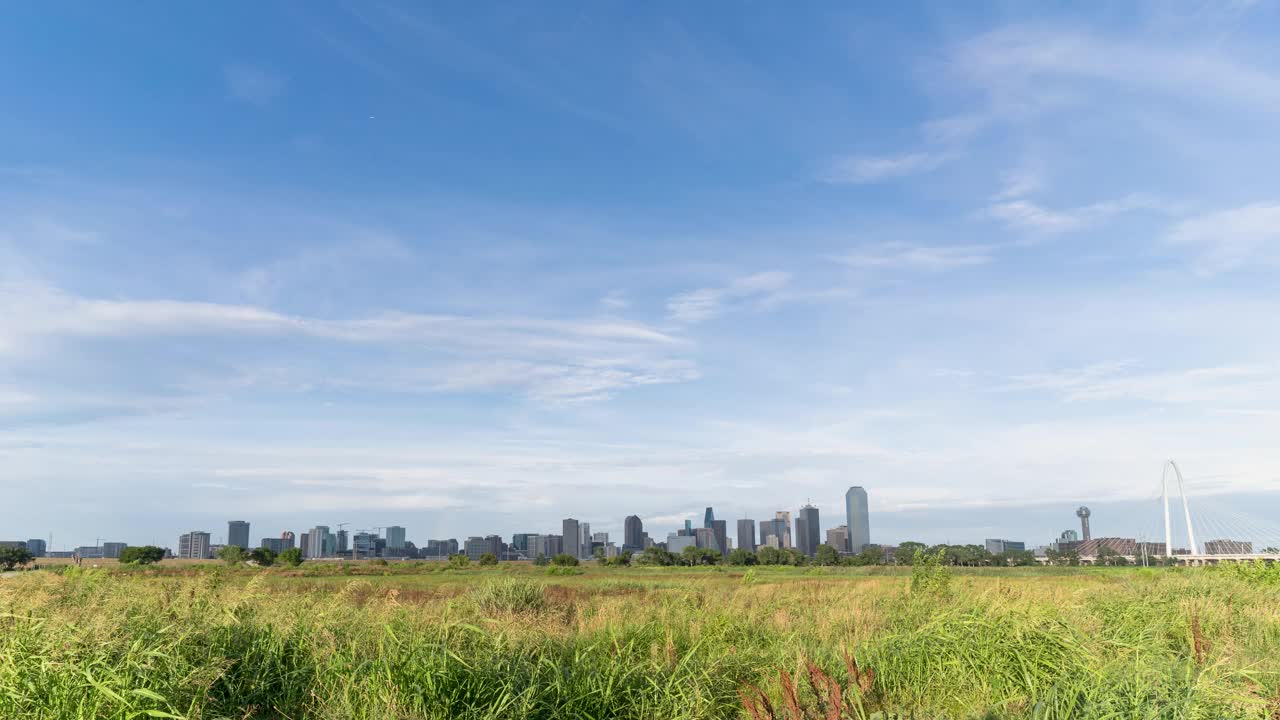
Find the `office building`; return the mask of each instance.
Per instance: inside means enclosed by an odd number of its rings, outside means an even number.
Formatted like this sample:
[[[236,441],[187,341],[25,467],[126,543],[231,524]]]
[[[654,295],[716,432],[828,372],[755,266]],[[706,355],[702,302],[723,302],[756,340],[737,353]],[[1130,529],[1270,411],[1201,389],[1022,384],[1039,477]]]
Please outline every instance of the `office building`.
[[[698,547],[696,535],[685,535],[676,533],[672,533],[668,535],[666,544],[668,552],[679,555],[685,547]],[[701,531],[710,534],[710,530],[702,528]]]
[[[806,504],[799,510],[796,521],[796,530],[795,534],[796,546],[802,554],[812,557],[821,543],[819,513],[818,509],[810,504]]]
[[[750,519],[741,519],[737,521],[737,546],[748,551],[754,551],[756,547],[755,538],[755,522]]]
[[[227,545],[236,546],[247,550],[249,547],[250,527],[249,523],[245,521],[235,520],[228,523]]]
[[[41,539],[29,539],[26,543],[26,548],[34,558],[42,558],[46,556],[47,550],[46,540]]]
[[[337,555],[342,556],[346,555],[349,551],[349,539],[348,532],[344,529],[339,529],[336,534],[336,538],[335,551]]]
[[[567,518],[562,521],[562,531],[561,535],[564,546],[564,552],[572,555],[575,557],[581,557],[581,527],[579,521],[571,518]]]
[[[850,553],[860,553],[870,543],[869,522],[868,497],[866,491],[861,487],[855,486],[849,488],[845,495],[847,529]]]
[[[589,523],[581,523],[580,551],[578,557],[583,558],[589,558],[593,555],[592,551],[591,532]]]
[[[386,545],[387,549],[400,550],[404,549],[406,540],[406,531],[404,527],[400,526],[390,526],[385,528],[385,537]]]
[[[848,537],[847,526],[842,525],[829,529],[826,533],[826,544],[830,546],[840,553],[849,553]]]
[[[191,559],[206,559],[211,557],[210,548],[210,533],[201,531],[192,531],[179,537],[179,548],[177,557]]]
[[[377,535],[367,532],[357,532],[352,537],[352,550],[356,558],[369,558],[376,557],[377,553]]]
[[[713,550],[717,552],[721,552],[718,544],[714,529],[710,528],[695,528],[694,532],[695,544],[696,548]]]
[[[715,519],[713,509],[712,507],[706,507],[704,514],[704,528],[712,528],[712,524]]]
[[[727,531],[727,521],[723,520],[714,520],[713,518],[711,527],[716,543],[716,549],[723,555],[727,556],[729,553],[729,545]]]
[[[510,544],[510,549],[520,554],[531,558],[536,556],[532,554],[532,544],[534,539],[538,537],[538,533],[517,533],[512,535],[512,540]]]
[[[1025,544],[1024,542],[1001,539],[985,539],[985,547],[987,551],[992,554],[1004,554],[1010,552],[1020,552],[1025,551]]]
[[[298,545],[304,558],[310,558],[310,532],[303,532],[300,537],[299,545]]]
[[[329,541],[328,539],[331,534],[328,526],[314,526],[307,534],[308,547],[307,548],[307,556],[310,558],[322,558],[331,556],[333,548],[329,546]],[[336,538],[333,544],[336,545]]]
[[[787,546],[784,544],[787,532],[785,528],[785,521],[776,519],[762,520],[759,523],[759,546],[765,546],[772,547],[781,549]]]
[[[295,534],[290,531],[285,531],[281,533],[282,549],[290,549],[295,547]]]
[[[474,536],[468,538],[464,545],[464,552],[471,561],[479,561],[487,553],[493,554],[495,558],[501,558],[505,550],[505,544],[499,535],[489,535],[484,537]]]
[[[431,559],[446,559],[451,556],[458,553],[459,547],[458,543],[456,539],[437,539],[433,540],[428,540],[425,548],[421,554],[423,557]]]
[[[775,515],[776,528],[778,532],[779,539],[783,548],[794,548],[794,542],[791,515],[790,511],[777,511]]]
[[[262,538],[260,544],[261,548],[268,550],[277,555],[281,553],[285,550],[284,541],[282,538]]]
[[[637,552],[644,549],[644,543],[642,538],[643,530],[643,524],[640,518],[635,515],[629,515],[624,520],[624,529],[623,548]]]
[[[684,523],[684,530],[686,535],[693,535],[692,521],[687,519],[686,519]]]

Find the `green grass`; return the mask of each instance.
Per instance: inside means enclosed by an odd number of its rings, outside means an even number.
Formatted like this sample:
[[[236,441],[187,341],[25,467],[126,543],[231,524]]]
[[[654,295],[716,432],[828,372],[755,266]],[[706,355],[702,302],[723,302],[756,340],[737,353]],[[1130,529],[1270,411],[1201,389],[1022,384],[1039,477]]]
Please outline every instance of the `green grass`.
[[[756,684],[779,709],[787,691],[780,672],[804,678],[809,661],[844,684],[843,717],[994,718],[1280,718],[1280,591],[1268,570],[983,569],[956,571],[944,593],[912,592],[909,568],[806,569],[802,568],[708,569],[586,569],[579,575],[547,575],[542,568],[508,565],[445,571],[436,565],[344,566],[319,563],[294,570],[233,570],[217,566],[29,573],[0,581],[0,718],[406,718],[747,718],[739,692]],[[845,683],[845,652],[877,675],[865,694]],[[821,703],[806,685],[797,690],[799,708],[816,713]]]

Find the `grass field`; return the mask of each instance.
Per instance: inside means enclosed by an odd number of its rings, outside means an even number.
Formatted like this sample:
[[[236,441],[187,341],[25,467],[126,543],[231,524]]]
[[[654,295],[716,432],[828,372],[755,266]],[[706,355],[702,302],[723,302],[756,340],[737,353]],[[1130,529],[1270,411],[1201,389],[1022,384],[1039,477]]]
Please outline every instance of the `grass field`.
[[[528,565],[446,571],[441,564],[407,563],[392,566],[321,564],[290,570],[205,566],[68,568],[26,573],[0,581],[0,718],[589,718],[1090,718],[1280,718],[1280,586],[1215,569],[990,569],[957,573],[939,586],[913,589],[909,568],[585,569],[580,574],[554,575]]]

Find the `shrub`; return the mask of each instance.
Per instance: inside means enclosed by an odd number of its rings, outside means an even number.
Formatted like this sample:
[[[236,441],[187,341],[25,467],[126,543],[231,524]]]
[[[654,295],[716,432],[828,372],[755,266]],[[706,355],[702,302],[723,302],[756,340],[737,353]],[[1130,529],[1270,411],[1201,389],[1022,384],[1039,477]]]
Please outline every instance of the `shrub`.
[[[482,554],[478,561],[480,566],[495,566],[498,564],[498,560],[495,554],[489,552]]]
[[[455,569],[468,567],[470,564],[470,560],[467,555],[459,553],[450,556],[449,561],[449,567]]]
[[[536,613],[545,609],[547,604],[543,585],[529,581],[517,580],[509,580],[500,582],[491,582],[476,588],[471,593],[471,599],[485,613]]]
[[[567,553],[560,553],[554,557],[551,561],[553,565],[561,567],[571,567],[579,565],[579,560],[575,557]]]
[[[572,566],[561,566],[553,565],[546,568],[545,571],[547,575],[558,576],[579,575],[584,574],[585,571],[580,568]]]
[[[304,559],[299,548],[294,547],[286,549],[277,556],[277,560],[282,564],[294,567],[301,565]]]
[[[912,593],[922,593],[938,595],[944,595],[948,593],[951,579],[951,571],[944,565],[945,549],[940,549],[934,553],[926,553],[922,550],[916,549],[913,559],[912,568],[911,589]]]
[[[165,553],[164,549],[156,546],[130,546],[122,549],[118,561],[123,564],[136,564],[143,565],[159,562],[164,559]]]

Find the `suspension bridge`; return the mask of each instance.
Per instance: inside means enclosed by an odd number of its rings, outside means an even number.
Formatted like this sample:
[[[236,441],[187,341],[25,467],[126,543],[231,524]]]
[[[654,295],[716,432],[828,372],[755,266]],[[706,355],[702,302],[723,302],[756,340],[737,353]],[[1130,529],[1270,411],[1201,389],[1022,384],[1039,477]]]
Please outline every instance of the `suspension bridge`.
[[[1280,563],[1280,529],[1269,523],[1229,509],[1215,508],[1215,512],[1206,512],[1203,508],[1194,515],[1188,499],[1186,479],[1176,462],[1169,460],[1163,464],[1158,500],[1162,518],[1163,542],[1155,541],[1154,532],[1145,532],[1137,538],[1090,538],[1089,509],[1082,506],[1076,515],[1081,519],[1084,540],[1076,545],[1081,562],[1093,564],[1103,561],[1103,555],[1124,557],[1128,562],[1139,564],[1171,562],[1190,565],[1197,565],[1260,560]],[[1171,480],[1176,483],[1177,503],[1181,506],[1177,521],[1171,509]],[[1197,534],[1202,538],[1212,538],[1198,542]],[[1179,529],[1181,536],[1174,538]],[[1185,544],[1178,546],[1174,540]]]

